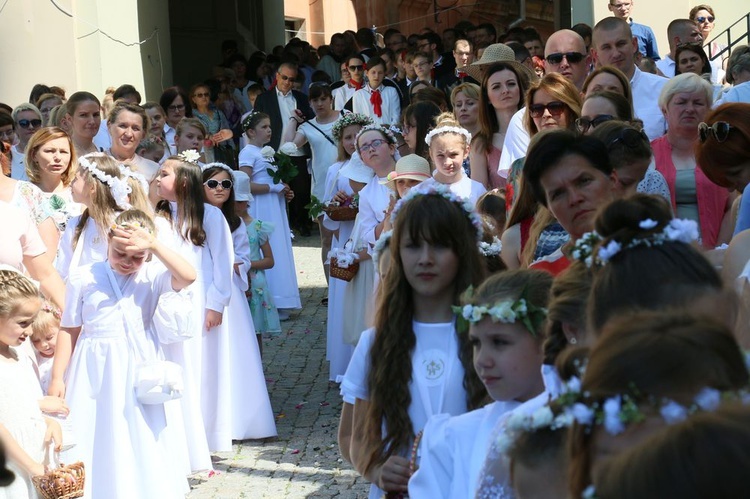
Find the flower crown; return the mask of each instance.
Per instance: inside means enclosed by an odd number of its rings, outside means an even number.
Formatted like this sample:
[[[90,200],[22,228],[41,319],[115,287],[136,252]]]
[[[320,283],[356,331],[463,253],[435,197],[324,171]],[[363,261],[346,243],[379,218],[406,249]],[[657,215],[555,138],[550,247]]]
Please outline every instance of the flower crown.
[[[183,161],[197,166],[200,157],[200,153],[198,151],[191,149],[182,152],[177,155],[178,158]]]
[[[118,229],[123,230],[142,229],[149,233],[149,234],[153,234],[152,230],[138,221],[134,221],[130,222],[126,222],[119,224],[113,222],[110,226],[110,230]]]
[[[533,337],[538,337],[541,326],[547,318],[547,309],[533,304],[524,297],[525,290],[517,300],[500,300],[491,305],[477,305],[467,304],[463,306],[452,306],[453,310],[464,323],[476,324],[486,316],[490,318],[493,323],[513,324],[520,321]],[[474,290],[470,286],[465,293],[465,300],[470,300]],[[463,324],[460,330],[466,330],[469,324]]]
[[[502,248],[502,244],[500,240],[497,236],[493,236],[492,243],[488,243],[484,241],[480,241],[478,244],[479,250],[482,255],[486,257],[500,255]]]
[[[472,203],[466,199],[452,192],[446,185],[432,182],[428,183],[423,182],[411,188],[407,194],[397,202],[391,214],[391,219],[394,224],[398,213],[405,203],[419,196],[435,195],[440,196],[458,205],[465,213],[477,231],[477,240],[481,242],[483,234],[483,227],[481,217],[474,211],[474,207]]]
[[[229,166],[223,163],[219,162],[211,162],[213,163],[208,163],[201,166],[201,171],[204,172],[210,168],[217,167],[222,169],[229,173],[231,177],[233,171]]]
[[[574,419],[569,412],[563,412],[556,414],[549,405],[544,405],[530,414],[522,412],[515,412],[511,414],[505,422],[505,426],[498,436],[494,446],[500,453],[507,454],[514,443],[522,433],[533,433],[539,431],[554,431],[572,426]]]
[[[595,264],[600,266],[604,265],[620,252],[639,246],[645,246],[649,247],[662,245],[666,242],[680,242],[688,244],[699,239],[698,225],[695,221],[687,219],[673,219],[659,232],[654,232],[642,238],[634,238],[625,245],[614,239],[610,239],[604,244],[600,235],[595,232],[586,233],[576,242],[571,257],[581,261],[589,267]],[[655,229],[658,225],[657,221],[648,218],[639,222],[639,228],[646,230]],[[594,249],[597,243],[601,243],[598,250]]]
[[[145,177],[141,174],[122,164],[119,164],[118,167],[120,171],[121,175],[132,178],[139,182],[145,193],[148,194],[149,190],[149,184]]]
[[[51,303],[45,300],[42,305],[41,310],[52,314],[57,320],[61,320],[61,310],[57,307]]]
[[[242,121],[241,126],[242,132],[244,133],[249,129],[251,128],[251,122],[253,118],[257,115],[261,114],[260,110],[259,112],[254,110],[249,113]]]
[[[98,153],[90,153],[79,158],[80,165],[89,172],[94,178],[107,185],[117,205],[122,209],[126,209],[131,208],[127,197],[131,192],[131,188],[124,180],[110,175],[99,169],[95,161],[91,161],[96,158],[104,158],[108,156]]]
[[[470,144],[472,137],[471,133],[467,130],[461,127],[449,126],[441,126],[431,130],[425,137],[425,143],[430,147],[432,139],[436,136],[441,135],[447,133],[452,133],[462,135],[466,138],[466,142]]]
[[[393,234],[392,230],[381,232],[380,236],[375,243],[372,256],[374,268],[378,270],[379,260],[386,248],[388,248]]]
[[[332,128],[332,134],[336,142],[341,142],[343,131],[346,127],[353,125],[367,126],[373,124],[373,120],[367,115],[359,113],[346,113],[341,116],[334,124]]]
[[[355,139],[355,143],[357,143],[361,135],[367,131],[376,130],[384,133],[390,143],[397,144],[397,140],[390,130],[390,129],[378,124],[373,123],[368,125],[363,126],[357,134]]]

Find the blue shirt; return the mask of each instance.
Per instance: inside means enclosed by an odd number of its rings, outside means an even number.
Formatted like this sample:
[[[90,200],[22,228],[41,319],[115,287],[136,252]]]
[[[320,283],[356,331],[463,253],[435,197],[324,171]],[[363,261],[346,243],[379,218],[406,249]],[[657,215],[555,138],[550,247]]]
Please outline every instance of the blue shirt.
[[[738,211],[738,215],[734,231],[734,235],[736,235],[750,227],[750,184],[743,189],[743,194],[740,201],[740,205]]]
[[[633,36],[637,37],[639,51],[645,56],[657,61],[660,59],[655,36],[653,30],[648,26],[633,22],[631,17],[629,22]]]

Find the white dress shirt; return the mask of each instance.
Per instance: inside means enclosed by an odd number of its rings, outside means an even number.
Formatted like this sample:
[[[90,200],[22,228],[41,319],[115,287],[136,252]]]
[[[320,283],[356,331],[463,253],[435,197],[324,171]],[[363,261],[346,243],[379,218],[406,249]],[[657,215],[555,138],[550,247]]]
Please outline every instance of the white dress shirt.
[[[651,141],[664,135],[666,131],[666,122],[658,103],[659,96],[663,87],[668,80],[663,77],[649,73],[642,72],[638,67],[635,67],[631,83],[634,111],[637,118],[643,121],[644,125],[644,130]]]

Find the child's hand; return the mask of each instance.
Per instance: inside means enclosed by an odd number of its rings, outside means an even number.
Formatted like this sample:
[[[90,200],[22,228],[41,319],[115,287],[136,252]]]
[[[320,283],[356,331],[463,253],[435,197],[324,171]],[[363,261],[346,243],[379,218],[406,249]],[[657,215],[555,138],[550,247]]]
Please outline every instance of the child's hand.
[[[340,190],[333,196],[332,201],[336,202],[340,204],[346,202],[349,198],[345,191],[341,190]]]
[[[403,457],[394,455],[389,458],[382,466],[378,480],[378,487],[388,492],[408,492],[408,482],[411,474],[409,468],[409,460]]]
[[[287,202],[291,201],[294,197],[294,193],[291,189],[288,184],[285,183],[284,186],[285,186],[283,190],[282,191],[282,195],[283,193]]]
[[[154,235],[144,228],[132,226],[129,226],[125,228],[116,227],[112,229],[114,235],[113,240],[125,245],[127,250],[132,251],[142,251],[152,249],[155,239]]]
[[[217,326],[221,325],[222,321],[222,313],[210,309],[206,309],[206,315],[204,327],[207,331]]]
[[[45,466],[41,463],[37,463],[35,462],[29,471],[30,476],[40,476],[45,474],[46,470]]]
[[[65,385],[63,381],[58,379],[52,379],[49,384],[48,393],[49,396],[63,398],[65,395]]]
[[[44,439],[44,443],[45,447],[54,441],[54,450],[59,452],[62,447],[62,430],[58,422],[53,419],[49,418],[45,418],[47,426]]]
[[[39,406],[42,412],[47,414],[65,416],[69,415],[69,409],[65,402],[63,398],[55,396],[44,396],[39,402]]]

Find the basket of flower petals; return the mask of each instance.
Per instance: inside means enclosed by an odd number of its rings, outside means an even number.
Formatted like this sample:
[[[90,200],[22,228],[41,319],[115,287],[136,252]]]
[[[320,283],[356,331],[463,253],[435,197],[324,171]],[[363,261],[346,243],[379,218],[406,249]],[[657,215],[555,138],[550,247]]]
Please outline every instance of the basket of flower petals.
[[[342,203],[334,201],[328,204],[324,209],[329,218],[334,221],[350,221],[355,219],[358,212],[358,196],[355,195],[354,197],[348,198]]]
[[[44,499],[70,499],[83,497],[84,493],[85,475],[85,470],[83,462],[77,462],[69,465],[65,465],[61,464],[58,468],[50,470],[43,475],[35,476],[31,478],[39,495]]]
[[[332,249],[329,255],[330,276],[334,278],[349,282],[353,279],[359,269],[358,255],[355,253],[350,251],[349,247],[346,246],[342,249],[336,248]],[[349,241],[347,245],[350,245]]]

